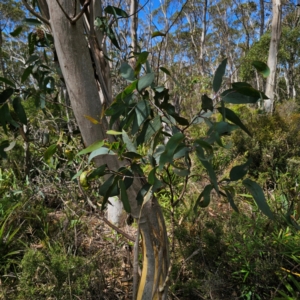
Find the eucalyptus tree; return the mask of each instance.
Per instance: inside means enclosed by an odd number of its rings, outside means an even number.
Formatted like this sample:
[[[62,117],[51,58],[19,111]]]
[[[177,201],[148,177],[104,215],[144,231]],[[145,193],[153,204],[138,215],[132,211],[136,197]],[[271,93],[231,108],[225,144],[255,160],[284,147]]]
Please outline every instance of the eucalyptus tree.
[[[69,97],[86,149],[77,155],[90,153],[89,160],[95,162],[96,168],[88,177],[104,176],[105,180],[99,189],[99,193],[102,197],[103,208],[107,203],[110,196],[120,195],[126,211],[130,213],[138,222],[138,231],[134,249],[138,249],[140,235],[142,236],[143,256],[143,263],[141,275],[138,281],[138,255],[135,256],[134,282],[138,287],[134,286],[133,299],[167,299],[169,276],[169,243],[164,218],[155,194],[162,186],[162,181],[170,190],[170,206],[172,210],[182,202],[188,186],[188,178],[201,175],[193,173],[191,154],[193,153],[208,174],[209,182],[197,198],[195,209],[209,205],[212,190],[228,200],[234,210],[239,211],[232,198],[235,192],[234,184],[246,176],[250,161],[232,168],[229,178],[219,181],[213,168],[212,161],[215,146],[226,147],[221,138],[240,127],[248,134],[252,135],[234,112],[224,105],[230,104],[256,103],[263,94],[244,82],[233,83],[230,89],[224,91],[223,77],[227,68],[227,59],[219,58],[215,55],[211,60],[216,64],[220,62],[212,81],[214,100],[204,94],[199,101],[200,108],[195,115],[188,119],[180,115],[171,103],[169,90],[162,85],[148,60],[150,53],[146,51],[140,51],[136,45],[136,32],[132,32],[133,42],[132,46],[136,49],[132,66],[125,61],[120,64],[120,74],[128,85],[114,97],[110,74],[109,55],[106,49],[107,42],[120,50],[121,44],[114,28],[119,22],[130,17],[123,9],[109,5],[102,11],[102,2],[94,0],[77,1],[69,0],[54,1],[50,0],[29,1],[23,0],[24,6],[44,24],[43,31],[35,35],[29,34],[29,49],[41,42],[37,37],[48,43],[58,64],[58,72],[67,89]],[[233,70],[233,52],[230,43],[238,33],[227,24],[228,1],[223,5],[214,7],[217,16],[223,16],[218,28],[225,27],[219,36],[224,52],[232,56],[228,69]],[[34,75],[39,80],[40,96],[53,89],[54,81],[44,67],[36,73],[37,66],[28,64],[23,77]],[[243,179],[242,184],[253,196],[258,205],[267,216],[273,218],[261,188],[250,179]],[[6,117],[0,124],[5,128],[6,122],[13,123],[9,110],[10,105],[9,98],[18,91],[12,83],[6,80],[13,88],[2,91],[0,115]],[[205,121],[209,128],[204,137],[191,138],[188,134],[188,128]],[[28,122],[23,107],[17,100],[13,106],[21,124]],[[196,58],[191,57],[184,67],[183,77],[194,72]],[[167,123],[172,130],[167,143],[163,144],[163,123]],[[159,70],[180,86],[173,74],[165,67],[157,64]],[[172,178],[177,176],[185,181],[182,187],[175,187]],[[216,109],[221,115],[222,121],[217,121],[210,117]],[[175,11],[172,18],[173,24],[179,20],[180,13]],[[152,34],[153,38],[165,36],[168,32],[157,32]],[[146,145],[147,154],[139,153],[138,146]],[[258,64],[258,72],[267,69],[264,64]],[[51,154],[57,145],[51,145],[46,152]],[[39,60],[30,53],[29,62]],[[178,33],[169,31],[170,25],[167,30],[175,38]],[[136,31],[135,21],[133,17],[132,30]],[[132,10],[136,10],[136,3],[132,3]],[[200,39],[206,45],[206,37]],[[181,58],[185,64],[185,54]],[[166,58],[168,49],[164,49]],[[189,39],[184,39],[190,44],[190,35]]]

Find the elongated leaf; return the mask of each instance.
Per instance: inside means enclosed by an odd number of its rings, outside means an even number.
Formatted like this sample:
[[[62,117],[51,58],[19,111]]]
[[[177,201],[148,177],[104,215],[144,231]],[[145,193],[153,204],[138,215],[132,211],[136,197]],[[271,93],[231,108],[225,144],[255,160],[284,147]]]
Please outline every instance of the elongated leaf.
[[[212,159],[214,154],[213,152],[213,148],[210,144],[206,142],[201,139],[197,139],[196,141],[195,139],[194,145],[196,148],[196,149],[200,147],[203,148],[202,152],[200,148],[197,152],[197,155],[200,160],[208,160]],[[205,152],[203,151],[204,150],[205,150]]]
[[[149,184],[153,185],[152,186],[152,191],[155,192],[155,191],[163,186],[162,182],[157,178],[156,173],[157,167],[154,168],[149,172],[148,179]]]
[[[244,177],[247,173],[249,169],[249,167],[252,161],[251,157],[250,159],[247,160],[247,162],[241,165],[233,167],[230,172],[230,179],[231,181],[235,181],[239,180]]]
[[[113,130],[108,130],[106,133],[109,135],[122,135],[122,132],[117,131]]]
[[[137,145],[141,145],[140,144],[149,142],[153,136],[155,134],[160,130],[162,125],[160,116],[156,116],[153,120],[146,120],[146,122],[144,123],[142,131],[137,138]]]
[[[21,77],[21,82],[24,83],[32,72],[33,68],[33,66],[30,66],[26,68],[23,73]]]
[[[208,160],[202,158],[205,158],[204,151],[200,145],[201,144],[195,144],[196,146],[196,155],[200,161],[207,171],[208,174],[210,178],[210,180],[218,194],[219,194],[219,191],[217,179],[215,172],[212,166]]]
[[[98,149],[93,151],[93,153],[92,151],[89,157],[88,162],[89,164],[93,158],[100,155],[107,155],[107,154],[111,155],[115,155],[115,153],[111,150],[105,147],[102,147]]]
[[[120,75],[125,79],[129,81],[134,81],[136,79],[134,74],[134,70],[132,68],[127,62],[123,62],[121,65],[120,70]]]
[[[131,213],[131,207],[129,202],[127,193],[125,185],[123,180],[120,179],[118,182],[119,187],[120,191],[120,198],[123,204],[123,206],[125,210],[127,213]]]
[[[135,152],[125,152],[121,154],[124,156],[122,157],[128,158],[133,160],[137,159],[141,159],[142,157],[143,156]]]
[[[171,76],[171,72],[167,69],[164,67],[160,67],[160,71],[161,70],[168,75]]]
[[[231,193],[230,189],[225,189],[225,191],[228,201],[233,209],[234,210],[238,213],[239,213],[239,209],[238,208],[234,202],[232,193]]]
[[[145,75],[138,80],[137,87],[138,91],[142,91],[144,89],[150,86],[154,80],[154,73],[149,73]]]
[[[119,195],[119,191],[117,183],[118,182],[114,180],[116,176],[112,175],[100,186],[99,190],[99,194],[102,196],[111,197]]]
[[[42,22],[37,19],[31,18],[26,18],[25,17],[24,22],[30,25],[38,26],[42,25]]]
[[[106,33],[109,38],[114,46],[118,49],[121,50],[121,49],[118,42],[116,35],[111,25],[110,27],[106,28]]]
[[[215,73],[213,81],[213,89],[216,94],[219,90],[222,84],[222,80],[225,73],[227,63],[227,59],[228,58],[224,59],[218,67]]]
[[[233,90],[234,88],[235,90],[240,88],[247,87],[251,87],[249,88],[253,87],[249,84],[245,82],[236,82],[232,83]]]
[[[214,187],[210,184],[206,186],[205,186],[204,190],[201,193],[196,201],[194,208],[195,213],[197,210],[197,206],[204,208],[208,206],[210,202],[210,195],[213,188]],[[203,197],[203,201],[202,199]]]
[[[36,61],[40,58],[38,55],[31,55],[28,60],[27,60],[25,64],[28,65]]]
[[[253,104],[257,102],[260,98],[260,96],[256,96],[254,97],[245,95],[238,92],[234,89],[230,89],[225,91],[221,94],[221,96],[222,100],[227,103],[238,104]]]
[[[100,148],[104,145],[104,141],[98,141],[94,143],[86,148],[82,150],[78,153],[77,152],[77,156],[82,155],[93,152],[94,151]]]
[[[119,175],[118,173],[119,178],[121,178],[124,182],[126,189],[127,189],[132,185],[133,181],[133,176],[134,176],[132,172],[127,168],[125,167],[121,167],[118,171]]]
[[[27,117],[24,109],[21,102],[21,98],[19,97],[15,97],[13,101],[13,106],[14,110],[16,113],[19,119],[22,124],[27,125]]]
[[[159,31],[154,31],[156,32],[153,32],[151,36],[152,38],[160,36],[166,36],[166,34]]]
[[[150,114],[150,109],[149,102],[144,100],[143,100],[139,102],[138,102],[135,108],[137,119],[137,124],[139,128],[145,121],[149,116]]]
[[[257,71],[262,74],[265,78],[269,76],[270,72],[270,70],[267,64],[263,62],[259,61],[254,61],[252,62],[252,66],[254,66]]]
[[[207,119],[212,115],[212,112],[210,111],[207,112],[201,111],[199,115],[197,115],[192,119],[191,124],[195,124],[193,125],[199,124],[203,122]]]
[[[161,154],[159,164],[159,169],[162,170],[163,166],[167,163],[172,163],[174,154],[178,145],[185,139],[185,135],[180,132],[174,134],[169,140],[166,145],[165,148],[164,152]]]
[[[12,32],[10,32],[10,35],[14,37],[18,36],[22,31],[23,27],[21,26],[20,26],[16,27],[16,29]]]
[[[14,89],[16,87],[14,83],[8,79],[3,77],[0,77],[0,81],[5,83],[13,87]]]
[[[90,173],[88,174],[87,179],[90,180],[100,177],[106,174],[105,173],[105,172],[107,165],[105,164],[97,168]]]
[[[123,141],[126,145],[127,150],[131,152],[136,152],[136,148],[125,131],[123,129],[122,131],[122,137]]]
[[[262,188],[255,182],[247,178],[243,182],[243,184],[251,194],[252,195],[260,210],[268,217],[273,220],[274,220],[274,216],[265,198]]]
[[[12,140],[14,141],[10,142],[9,146],[8,146],[3,149],[6,153],[7,152],[13,149],[16,144],[16,140]]]
[[[136,199],[139,205],[141,205],[143,202],[145,195],[148,193],[152,186],[148,183],[144,184],[143,186],[138,193]]]
[[[190,174],[190,170],[189,169],[185,169],[181,168],[173,167],[173,172],[177,175],[183,177],[185,177],[189,175]]]
[[[142,52],[137,54],[137,62],[135,62],[139,65],[146,63],[147,59],[149,55],[149,52],[145,51]]]
[[[86,115],[83,116],[90,121],[92,123],[96,125],[96,124],[100,124],[100,121],[97,120],[90,116]]]
[[[201,97],[202,104],[201,107],[206,113],[207,111],[208,110],[213,111],[214,107],[213,106],[213,100],[210,98],[205,94]]]
[[[44,154],[44,158],[47,163],[49,163],[49,162],[51,158],[55,153],[57,149],[57,144],[52,144],[54,145],[50,145],[47,150],[46,150]]]
[[[123,10],[117,7],[113,6],[109,6],[111,5],[107,6],[104,10],[106,13],[111,14],[117,16],[124,17],[122,18],[127,18],[129,17],[127,13]]]
[[[7,89],[5,89],[2,93],[1,91],[0,98],[0,104],[2,104],[6,102],[11,96],[12,94],[13,96],[14,90],[15,89],[9,88]]]
[[[225,113],[225,118],[227,119],[238,126],[243,130],[250,136],[252,137],[252,134],[250,132],[235,113],[235,112],[225,107],[224,108],[220,107],[217,108],[217,109],[222,115],[223,113],[223,108]]]
[[[269,99],[268,98],[263,92],[257,90],[252,87],[243,87],[236,89],[236,93],[237,92],[243,95],[255,98]]]

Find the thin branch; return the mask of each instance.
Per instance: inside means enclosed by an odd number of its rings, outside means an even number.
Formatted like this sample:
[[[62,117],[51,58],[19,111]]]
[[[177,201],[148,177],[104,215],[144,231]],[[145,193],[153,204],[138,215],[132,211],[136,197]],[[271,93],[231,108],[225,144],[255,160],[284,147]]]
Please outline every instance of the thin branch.
[[[59,0],[56,0],[57,3],[62,11],[66,17],[70,22],[72,24],[74,24],[79,20],[86,10],[89,4],[90,4],[90,0],[87,0],[85,1],[81,10],[75,17],[71,18],[64,9],[60,3]]]
[[[72,18],[69,17],[69,16],[64,9],[60,3],[59,0],[56,0],[57,3],[61,10],[69,21],[70,21],[71,24],[72,22]]]
[[[30,12],[35,16],[41,20],[46,24],[50,26],[51,26],[49,20],[48,20],[35,11],[27,2],[27,0],[22,0],[22,1],[24,5],[28,10]]]

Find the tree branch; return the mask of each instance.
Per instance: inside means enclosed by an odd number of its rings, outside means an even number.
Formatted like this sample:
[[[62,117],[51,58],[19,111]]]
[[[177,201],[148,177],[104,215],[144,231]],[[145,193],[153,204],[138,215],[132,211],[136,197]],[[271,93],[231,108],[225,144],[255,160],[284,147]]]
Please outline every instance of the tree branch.
[[[83,15],[87,8],[90,3],[90,0],[87,0],[85,1],[81,10],[75,17],[71,18],[63,8],[59,1],[60,0],[56,0],[57,3],[64,14],[70,22],[71,24],[75,24],[81,17]]]
[[[35,11],[27,2],[27,0],[22,0],[22,2],[29,12],[31,13],[42,21],[46,24],[50,26],[51,26],[49,20],[48,20]]]

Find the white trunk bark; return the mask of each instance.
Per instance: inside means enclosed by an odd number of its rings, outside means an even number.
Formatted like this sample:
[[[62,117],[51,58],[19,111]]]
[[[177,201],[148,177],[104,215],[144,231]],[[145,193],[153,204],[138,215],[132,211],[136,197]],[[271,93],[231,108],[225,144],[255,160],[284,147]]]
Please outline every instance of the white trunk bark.
[[[272,29],[268,60],[268,65],[270,69],[270,74],[267,80],[266,89],[265,93],[270,98],[264,101],[264,108],[267,113],[272,113],[274,108],[275,95],[276,81],[277,57],[280,40],[281,32],[281,23],[282,9],[281,0],[273,0],[272,13],[273,11],[271,31]]]

